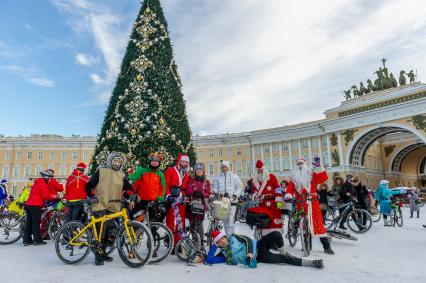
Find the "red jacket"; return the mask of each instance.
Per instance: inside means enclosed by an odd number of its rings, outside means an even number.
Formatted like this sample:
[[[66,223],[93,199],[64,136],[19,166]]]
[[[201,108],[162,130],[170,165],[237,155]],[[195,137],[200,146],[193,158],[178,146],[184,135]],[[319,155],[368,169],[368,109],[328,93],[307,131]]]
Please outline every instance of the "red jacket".
[[[166,170],[165,174],[166,184],[166,196],[170,195],[170,188],[176,186],[180,186],[182,195],[184,195],[186,192],[187,185],[189,181],[189,175],[186,171],[182,179],[177,168],[177,166],[173,166],[175,167],[170,167]]]
[[[56,199],[57,195],[56,193],[52,194],[49,189],[48,185],[44,179],[42,178],[37,178],[39,179],[35,179],[34,184],[31,189],[28,199],[25,204],[29,206],[33,206],[44,207],[45,203],[45,201],[52,201]]]
[[[79,200],[86,199],[87,195],[85,188],[88,181],[89,181],[89,177],[84,174],[85,173],[78,171],[80,170],[74,170],[72,174],[67,178],[66,184],[65,197],[68,201]]]
[[[53,178],[49,181],[48,186],[49,190],[51,193],[56,195],[57,193],[65,191],[63,185],[59,183],[56,179]]]

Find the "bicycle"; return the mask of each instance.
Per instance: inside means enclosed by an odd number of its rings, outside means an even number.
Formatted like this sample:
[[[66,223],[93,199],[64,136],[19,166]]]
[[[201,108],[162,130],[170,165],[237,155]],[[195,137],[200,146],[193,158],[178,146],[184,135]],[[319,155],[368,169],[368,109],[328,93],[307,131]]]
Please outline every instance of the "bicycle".
[[[60,200],[56,202],[47,203],[47,206],[42,213],[40,225],[41,237],[44,239],[48,237],[53,240],[55,237],[57,232],[62,225],[65,221],[66,217],[64,210],[64,200]]]
[[[209,247],[213,244],[213,239],[211,235],[211,232],[216,230],[217,231],[222,231],[224,228],[224,224],[222,219],[221,221],[221,216],[213,205],[213,203],[214,199],[209,199],[207,207],[207,211],[208,215],[210,215],[208,228],[206,233],[205,234],[207,240],[206,242]]]
[[[373,222],[378,222],[380,221],[382,216],[379,210],[376,206],[372,205],[369,210],[370,213],[372,217]]]
[[[248,206],[248,201],[247,199],[243,197],[244,198],[240,199],[236,205],[236,211],[234,220],[234,224],[237,220],[238,221],[241,223],[246,223],[246,217]]]
[[[333,224],[329,227],[327,229],[334,227],[334,230],[338,230],[338,228],[346,222],[350,230],[356,233],[365,233],[371,229],[372,225],[372,218],[369,212],[363,209],[355,208],[354,199],[352,201],[334,208],[333,209],[327,208],[326,218],[327,222],[331,222]],[[336,219],[335,211],[344,209],[343,210]]]
[[[5,245],[14,243],[20,239],[21,239],[24,233],[25,219],[25,214],[20,214],[17,212],[8,210],[8,206],[6,204],[2,204],[0,207],[0,245]]]
[[[303,208],[303,204],[308,201],[312,199],[303,195],[303,200],[288,200],[286,201],[295,204],[296,202],[302,205],[301,209],[296,209],[294,213],[291,213],[291,216],[289,216],[288,225],[288,238],[290,246],[293,247],[295,246],[299,237],[300,239],[304,256],[309,256],[312,249],[312,237],[307,216],[307,214]]]
[[[132,218],[142,223],[145,222],[148,227],[150,227],[153,238],[154,247],[153,251],[153,255],[149,263],[159,263],[171,254],[173,247],[174,239],[172,231],[163,223],[158,221],[151,221],[151,217],[150,214],[153,214],[155,220],[163,218],[161,210],[160,204],[154,201],[152,201],[147,203],[146,208],[139,211],[132,215]]]
[[[400,227],[404,226],[403,225],[403,216],[401,208],[403,205],[403,203],[401,199],[399,198],[393,198],[392,197],[390,207],[391,205],[391,212],[389,216],[390,220],[390,225],[394,227],[397,225]]]
[[[124,207],[120,211],[97,218],[93,217],[89,212],[90,219],[89,223],[85,225],[79,221],[71,221],[63,225],[59,230],[55,239],[55,250],[57,255],[61,261],[67,264],[75,264],[82,261],[88,254],[91,251],[95,253],[100,249],[102,234],[104,227],[107,222],[119,219],[121,223],[118,227],[118,234],[114,241],[120,257],[123,262],[128,266],[134,268],[140,267],[148,263],[152,256],[153,246],[153,238],[149,228],[141,222],[129,220],[128,212]],[[85,206],[89,207],[88,201],[85,201]]]

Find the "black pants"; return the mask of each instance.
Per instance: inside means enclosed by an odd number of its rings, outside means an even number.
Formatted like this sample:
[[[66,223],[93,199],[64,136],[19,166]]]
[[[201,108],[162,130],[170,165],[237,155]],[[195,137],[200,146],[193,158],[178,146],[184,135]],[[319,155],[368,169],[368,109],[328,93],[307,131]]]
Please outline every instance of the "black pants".
[[[68,213],[67,216],[66,221],[81,220],[81,218],[83,211],[83,205],[82,201],[78,201],[74,202],[67,202]]]
[[[276,250],[284,246],[282,235],[277,230],[268,234],[259,241],[257,247],[257,259],[259,262],[270,263],[284,263],[292,265],[301,266],[302,264],[302,259],[289,255],[285,255],[277,253],[273,253],[269,250],[274,249]]]
[[[41,215],[42,208],[41,207],[33,206],[25,206],[26,218],[25,226],[24,230],[23,241],[25,243],[30,243],[34,242],[39,243],[43,241],[41,237],[40,229]]]

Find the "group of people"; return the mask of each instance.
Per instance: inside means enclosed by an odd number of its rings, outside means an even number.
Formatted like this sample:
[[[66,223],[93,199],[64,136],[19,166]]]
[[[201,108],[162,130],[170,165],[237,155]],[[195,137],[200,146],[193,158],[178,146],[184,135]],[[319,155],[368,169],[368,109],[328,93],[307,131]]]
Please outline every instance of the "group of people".
[[[40,172],[40,178],[35,179],[25,205],[25,210],[27,218],[23,240],[24,245],[45,245],[40,233],[41,211],[47,201],[56,201],[63,197],[67,200],[68,213],[65,221],[82,220],[84,199],[90,200],[94,216],[99,217],[120,211],[122,197],[131,199],[130,206],[131,214],[149,207],[148,203],[155,202],[164,204],[161,216],[154,221],[164,221],[173,234],[175,247],[185,229],[185,220],[189,219],[190,227],[199,234],[202,248],[204,245],[204,233],[203,224],[208,199],[226,200],[230,203],[228,216],[224,221],[224,231],[212,231],[213,244],[203,260],[209,264],[224,262],[228,264],[241,264],[253,268],[257,266],[257,261],[268,263],[286,263],[290,265],[323,267],[322,259],[302,259],[289,254],[284,247],[282,210],[286,202],[293,200],[297,210],[307,213],[312,235],[321,241],[325,254],[334,255],[324,227],[324,212],[331,195],[337,203],[348,203],[355,197],[358,205],[368,210],[371,203],[371,195],[358,178],[348,174],[345,181],[339,177],[334,179],[334,186],[329,190],[326,183],[328,176],[318,157],[314,159],[312,170],[304,158],[298,158],[290,180],[279,183],[275,175],[267,171],[263,162],[258,159],[254,176],[244,190],[240,177],[231,172],[230,161],[221,161],[219,175],[210,183],[206,176],[204,163],[196,163],[193,168],[193,175],[190,174],[190,160],[188,155],[180,154],[175,165],[168,168],[164,173],[160,168],[163,158],[158,152],[149,153],[146,167],[140,166],[127,172],[123,170],[126,160],[125,155],[119,152],[111,152],[104,167],[99,167],[91,177],[86,175],[86,164],[80,163],[67,179],[65,189],[54,177],[54,171],[50,169]],[[267,215],[271,221],[266,227],[259,228],[261,237],[257,240],[236,233],[234,228],[237,202],[243,194],[248,194],[254,206],[248,209],[249,212]],[[380,209],[384,216],[386,225],[390,197],[394,192],[389,190],[387,181],[382,181],[375,197],[380,203]],[[113,259],[104,252],[108,241],[108,229],[105,229],[99,249],[95,251],[95,265],[101,265]],[[0,184],[0,202],[8,197],[3,179]],[[342,224],[341,229],[346,229]]]

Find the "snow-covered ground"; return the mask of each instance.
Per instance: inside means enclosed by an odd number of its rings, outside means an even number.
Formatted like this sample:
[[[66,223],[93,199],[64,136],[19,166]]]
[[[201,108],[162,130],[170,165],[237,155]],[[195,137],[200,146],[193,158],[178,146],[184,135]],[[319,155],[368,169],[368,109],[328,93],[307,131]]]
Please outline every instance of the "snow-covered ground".
[[[324,259],[325,269],[318,269],[283,265],[259,264],[257,269],[248,269],[241,266],[227,266],[223,264],[212,266],[202,265],[188,266],[172,255],[162,263],[155,265],[148,265],[138,269],[131,269],[121,262],[118,254],[114,254],[114,261],[98,267],[94,265],[94,258],[92,254],[81,263],[76,265],[65,265],[56,256],[53,244],[50,240],[47,246],[36,247],[32,246],[23,247],[21,242],[6,246],[0,246],[0,282],[74,282],[230,282],[310,282],[314,283],[327,282],[387,282],[426,282],[426,229],[421,226],[426,223],[425,219],[408,219],[408,210],[404,208],[404,227],[384,227],[383,222],[375,223],[370,231],[364,235],[358,235],[358,242],[339,240],[333,240],[332,245],[335,252],[334,257],[323,253],[319,240],[314,240],[312,256]],[[251,235],[251,231],[244,224],[238,224],[237,232]],[[300,255],[300,251],[296,249],[289,249],[292,254]]]

